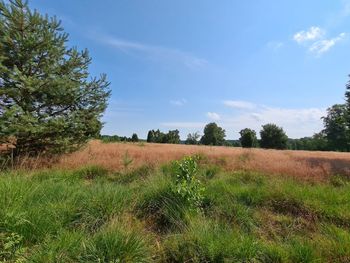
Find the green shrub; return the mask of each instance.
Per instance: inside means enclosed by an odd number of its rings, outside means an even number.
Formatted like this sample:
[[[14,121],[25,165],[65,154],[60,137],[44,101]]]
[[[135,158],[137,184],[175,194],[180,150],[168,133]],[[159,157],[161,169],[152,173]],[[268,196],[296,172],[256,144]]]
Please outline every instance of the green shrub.
[[[175,186],[173,187],[173,191],[180,196],[194,208],[200,208],[202,204],[204,187],[202,186],[200,180],[196,179],[196,175],[198,171],[197,166],[196,160],[192,157],[185,157],[180,161],[176,162],[176,170],[175,174],[176,178]]]

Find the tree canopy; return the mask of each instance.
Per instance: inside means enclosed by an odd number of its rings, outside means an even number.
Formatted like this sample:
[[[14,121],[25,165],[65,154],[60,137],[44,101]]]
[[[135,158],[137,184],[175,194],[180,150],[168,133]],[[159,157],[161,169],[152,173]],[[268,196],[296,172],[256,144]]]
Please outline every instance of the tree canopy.
[[[254,130],[247,128],[246,128],[240,131],[240,138],[241,146],[244,148],[249,148],[256,147],[257,145],[257,140],[256,133]]]
[[[110,94],[106,75],[102,75],[98,78],[90,76],[88,69],[91,61],[87,50],[79,51],[75,48],[67,48],[68,34],[64,32],[59,21],[54,17],[43,16],[36,11],[30,10],[27,3],[21,0],[11,0],[8,4],[1,0],[0,4],[0,143],[5,143],[10,136],[16,138],[16,153],[61,152],[72,150],[80,146],[89,139],[98,135],[102,126],[100,118],[107,105],[107,100]]]
[[[260,145],[262,148],[271,149],[286,149],[287,147],[288,138],[283,129],[274,124],[267,124],[262,126],[262,130],[260,132],[261,141],[260,139]]]
[[[225,130],[220,127],[215,123],[214,122],[206,125],[204,129],[204,134],[201,139],[201,143],[205,145],[224,145],[225,143],[225,136],[226,138]]]

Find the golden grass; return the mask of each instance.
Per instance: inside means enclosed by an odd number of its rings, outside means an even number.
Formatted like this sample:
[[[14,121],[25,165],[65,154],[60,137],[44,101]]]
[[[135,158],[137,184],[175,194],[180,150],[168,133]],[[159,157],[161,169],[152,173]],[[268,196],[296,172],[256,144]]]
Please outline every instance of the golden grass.
[[[53,167],[68,169],[78,168],[87,165],[99,165],[110,170],[119,170],[124,169],[124,161],[126,153],[131,160],[133,160],[129,167],[135,168],[146,164],[157,166],[173,160],[179,159],[186,155],[201,154],[207,157],[207,161],[212,164],[216,164],[221,166],[227,170],[242,170],[257,171],[269,174],[278,175],[287,175],[308,180],[322,180],[334,174],[343,174],[350,175],[350,153],[324,152],[298,151],[287,151],[256,149],[247,149],[228,147],[161,144],[137,143],[103,143],[99,141],[91,141],[85,148],[77,152],[67,155],[63,155]]]

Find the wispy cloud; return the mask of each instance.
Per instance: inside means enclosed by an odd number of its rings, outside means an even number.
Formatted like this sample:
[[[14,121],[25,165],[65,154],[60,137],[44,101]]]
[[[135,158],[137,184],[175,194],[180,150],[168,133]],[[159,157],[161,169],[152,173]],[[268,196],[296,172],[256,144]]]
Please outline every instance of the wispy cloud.
[[[328,51],[331,48],[338,42],[344,39],[346,35],[345,33],[342,33],[337,36],[337,37],[329,39],[326,39],[320,40],[314,43],[310,46],[309,51],[319,56],[324,53]]]
[[[192,54],[178,49],[165,47],[161,46],[153,45],[117,38],[117,37],[106,36],[104,37],[100,37],[99,41],[116,49],[117,50],[127,53],[136,53],[141,54],[146,57],[153,60],[161,61],[169,63],[170,62],[180,64],[188,68],[195,70],[200,69],[208,65],[208,61],[206,59],[198,57]]]
[[[315,26],[311,26],[308,30],[303,30],[298,32],[294,34],[293,38],[296,42],[300,44],[305,42],[310,41],[316,40],[321,38],[325,35],[325,31],[319,27]]]
[[[308,30],[304,30],[296,33],[295,35],[294,33],[293,39],[300,45],[307,47],[308,51],[313,54],[317,57],[321,57],[320,56],[328,51],[338,43],[344,39],[346,35],[344,32],[335,37],[329,38],[326,37],[326,30],[316,26],[311,26]]]
[[[213,112],[209,112],[205,115],[210,119],[216,121],[220,120],[221,118],[221,116],[217,113]]]
[[[170,103],[171,104],[175,106],[182,106],[187,103],[187,100],[183,98],[179,100],[171,100]]]
[[[250,102],[237,100],[227,100],[223,101],[223,103],[225,106],[233,108],[246,110],[247,109],[253,109],[257,106],[255,104]]]
[[[280,49],[284,46],[284,43],[280,41],[271,41],[266,44],[268,48],[273,50],[276,51]]]

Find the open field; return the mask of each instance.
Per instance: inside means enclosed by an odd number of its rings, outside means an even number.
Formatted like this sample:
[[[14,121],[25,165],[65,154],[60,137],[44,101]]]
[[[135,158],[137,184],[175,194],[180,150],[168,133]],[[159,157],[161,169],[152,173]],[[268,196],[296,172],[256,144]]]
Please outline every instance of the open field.
[[[347,168],[349,161],[349,154],[251,150],[218,147],[142,144],[102,144],[95,141],[81,151],[64,157],[49,169],[29,171],[22,170],[3,172],[0,177],[0,261],[5,262],[210,262],[350,262],[350,181]],[[198,170],[196,176],[203,186],[203,200],[199,209],[195,209],[185,200],[179,197],[174,190],[175,167],[171,160],[197,153]],[[333,173],[337,168],[341,173]]]
[[[343,174],[350,175],[350,153],[324,152],[294,151],[286,151],[255,149],[246,149],[229,147],[207,146],[174,145],[164,144],[130,143],[102,143],[98,141],[92,141],[86,148],[73,154],[62,157],[54,167],[67,169],[75,169],[90,164],[95,164],[103,167],[111,171],[118,171],[124,168],[125,155],[133,161],[128,167],[135,168],[146,164],[157,166],[168,162],[172,160],[177,160],[186,155],[200,154],[206,156],[209,162],[213,164],[219,165],[227,171],[239,170],[256,171],[274,175],[288,175],[307,180],[324,180],[335,174]]]

